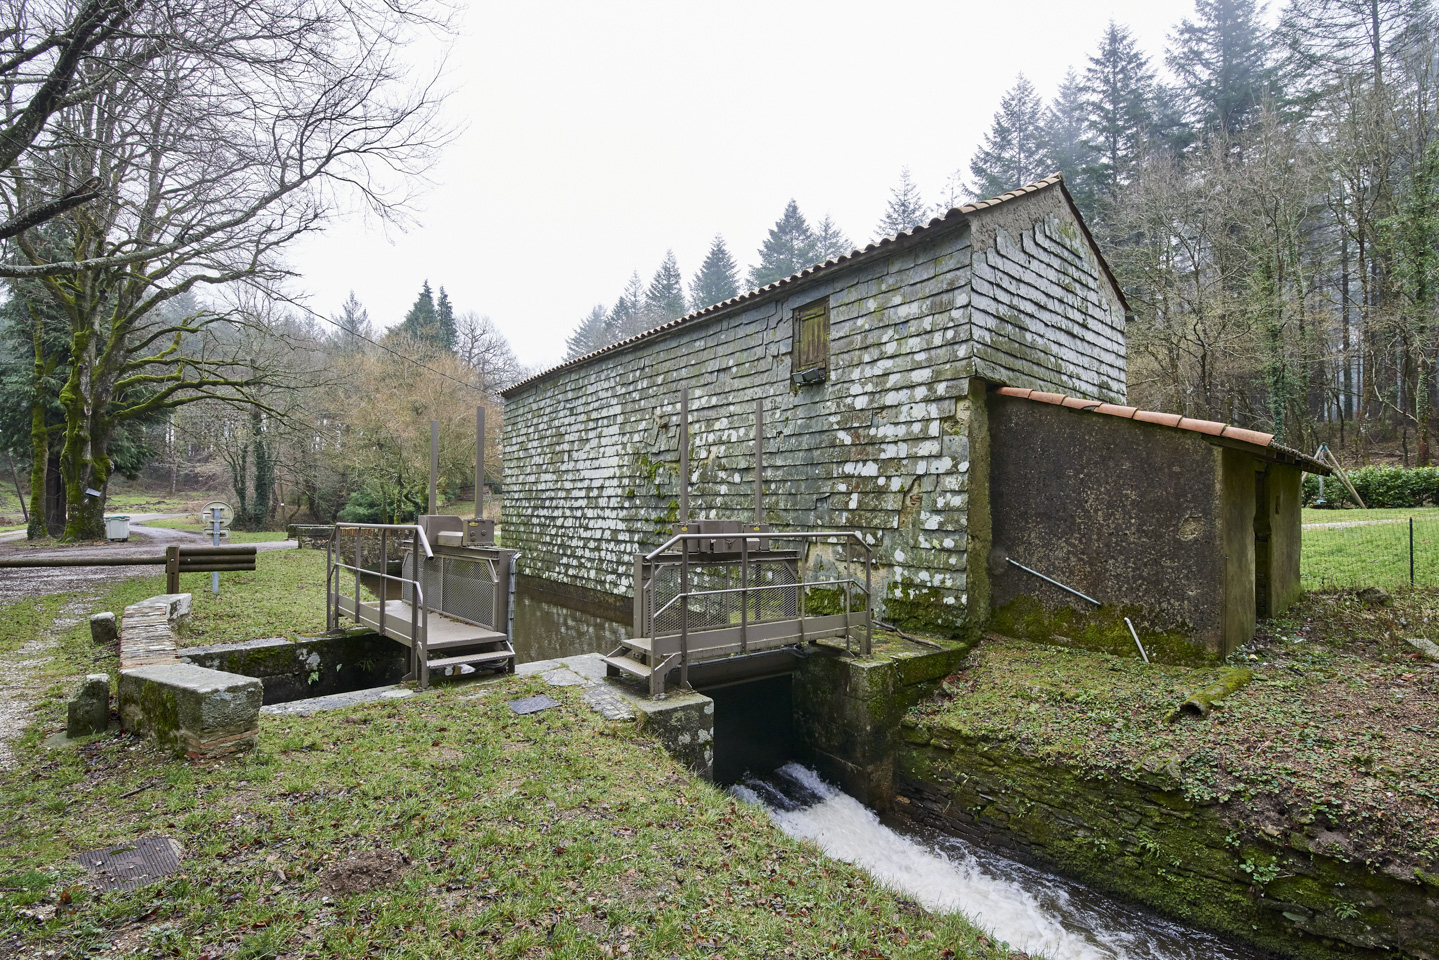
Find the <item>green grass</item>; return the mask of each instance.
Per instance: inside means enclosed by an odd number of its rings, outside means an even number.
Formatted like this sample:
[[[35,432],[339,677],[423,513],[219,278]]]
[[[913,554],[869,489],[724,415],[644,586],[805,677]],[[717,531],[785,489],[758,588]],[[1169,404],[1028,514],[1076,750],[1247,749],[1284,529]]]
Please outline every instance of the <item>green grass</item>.
[[[77,957],[128,953],[198,960],[203,957],[412,958],[643,956],[1005,958],[1010,955],[957,916],[930,916],[861,873],[781,834],[763,813],[690,776],[631,725],[605,722],[572,689],[550,688],[537,678],[509,677],[486,686],[451,686],[406,700],[299,718],[262,718],[259,751],[241,759],[192,765],[120,736],[101,736],[81,746],[45,751],[41,738],[62,723],[62,704],[50,701],[17,747],[17,767],[0,778],[0,953]],[[150,834],[173,836],[185,849],[180,873],[131,893],[96,894],[71,858],[78,852]],[[323,874],[336,860],[380,846],[410,861],[396,884],[366,893],[337,894],[323,887]],[[0,657],[52,616],[60,598],[46,598],[21,617],[0,617]],[[232,591],[239,604],[225,617],[212,615],[215,632],[242,632],[239,610],[265,600],[258,582]],[[91,671],[83,623],[66,633],[62,657],[74,673]],[[561,700],[560,708],[527,717],[513,716],[505,701],[542,692]],[[293,552],[295,566],[272,567],[296,582],[318,554]]]
[[[1387,589],[1407,589],[1410,585],[1410,530],[1408,522],[1368,523],[1351,526],[1303,530],[1302,535],[1301,586],[1310,591],[1361,588],[1375,586]],[[1423,588],[1439,586],[1439,511],[1427,511],[1425,515],[1414,517],[1414,585]],[[1346,518],[1364,512],[1345,512]]]
[[[1177,778],[1190,799],[1199,804],[1232,803],[1234,812],[1278,810],[1301,820],[1318,810],[1355,843],[1356,857],[1373,862],[1439,863],[1439,665],[1421,658],[1402,637],[1439,637],[1439,594],[1407,591],[1387,606],[1369,607],[1345,596],[1308,597],[1285,618],[1263,623],[1252,652],[1237,653],[1231,661],[1253,669],[1255,681],[1229,697],[1208,718],[1165,722],[1171,708],[1212,681],[1223,669],[1148,665],[1141,661],[1018,641],[986,641],[971,655],[970,667],[949,681],[949,696],[919,706],[905,720],[938,732],[1014,745],[1028,756],[1047,756],[1092,777],[1121,777],[1155,759],[1182,758]]]

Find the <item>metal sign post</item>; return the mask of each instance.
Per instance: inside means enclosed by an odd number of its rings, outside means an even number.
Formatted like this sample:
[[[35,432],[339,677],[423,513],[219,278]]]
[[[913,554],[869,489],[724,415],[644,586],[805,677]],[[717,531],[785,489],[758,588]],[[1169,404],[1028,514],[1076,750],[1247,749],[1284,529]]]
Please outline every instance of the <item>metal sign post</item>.
[[[219,547],[222,532],[230,526],[233,520],[233,510],[229,504],[223,501],[213,501],[206,504],[201,513],[202,520],[209,525],[212,538],[212,546]],[[219,595],[219,571],[212,571],[212,594]]]

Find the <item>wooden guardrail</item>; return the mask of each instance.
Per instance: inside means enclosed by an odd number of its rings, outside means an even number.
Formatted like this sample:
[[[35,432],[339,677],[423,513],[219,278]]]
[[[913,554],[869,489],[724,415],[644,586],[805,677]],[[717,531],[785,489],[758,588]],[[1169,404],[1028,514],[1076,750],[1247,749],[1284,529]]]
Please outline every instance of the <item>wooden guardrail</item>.
[[[183,572],[211,572],[252,571],[256,569],[257,548],[253,545],[203,545],[185,546],[173,545],[166,548],[164,555],[154,556],[74,557],[31,558],[0,558],[0,568],[108,567],[113,566],[162,565],[166,568],[166,593],[179,593],[179,574]]]

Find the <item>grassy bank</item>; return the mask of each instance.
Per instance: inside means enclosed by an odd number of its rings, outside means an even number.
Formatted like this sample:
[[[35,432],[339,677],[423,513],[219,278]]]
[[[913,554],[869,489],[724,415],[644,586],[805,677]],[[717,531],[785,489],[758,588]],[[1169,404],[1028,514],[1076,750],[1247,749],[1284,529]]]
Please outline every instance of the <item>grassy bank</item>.
[[[243,759],[199,765],[169,758],[127,738],[106,735],[79,747],[45,751],[40,739],[62,722],[60,704],[49,703],[17,749],[20,766],[0,776],[0,955],[77,957],[127,954],[189,958],[530,957],[1009,957],[960,918],[932,916],[874,884],[865,874],[784,836],[758,811],[689,776],[631,725],[603,721],[573,690],[550,688],[535,678],[509,678],[306,718],[264,718],[258,752]],[[181,872],[135,892],[96,894],[72,859],[75,853],[147,835],[171,836],[185,847]],[[517,718],[505,701],[542,692],[558,698],[560,708]],[[0,651],[15,643],[13,620],[0,620]],[[34,629],[45,612],[38,611],[23,629]]]
[[[949,683],[953,695],[920,707],[912,716],[926,726],[1016,745],[1029,755],[1054,758],[1091,775],[1122,774],[1158,764],[1175,774],[1189,798],[1206,803],[1226,801],[1254,829],[1287,830],[1321,815],[1344,837],[1355,859],[1411,871],[1416,866],[1433,873],[1439,865],[1439,666],[1416,653],[1403,638],[1439,635],[1439,597],[1423,592],[1399,594],[1391,605],[1370,607],[1344,596],[1310,596],[1286,618],[1268,622],[1253,645],[1232,660],[1253,670],[1254,679],[1205,718],[1165,719],[1182,700],[1214,681],[1223,670],[1172,667],[1015,641],[985,641],[971,656],[970,667]]]

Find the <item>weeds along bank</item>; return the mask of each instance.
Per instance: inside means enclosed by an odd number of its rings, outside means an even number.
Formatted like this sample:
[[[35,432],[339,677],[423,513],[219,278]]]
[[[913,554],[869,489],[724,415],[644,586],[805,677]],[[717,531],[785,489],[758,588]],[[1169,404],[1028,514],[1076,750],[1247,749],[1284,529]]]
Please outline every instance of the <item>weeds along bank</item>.
[[[152,955],[200,958],[624,956],[1010,958],[960,917],[929,915],[852,868],[784,836],[763,813],[692,777],[656,745],[593,712],[576,691],[525,678],[444,688],[408,699],[307,717],[264,717],[257,751],[242,758],[198,764],[172,758],[149,744],[109,734],[65,749],[45,750],[43,739],[61,726],[70,676],[113,667],[113,654],[92,648],[83,622],[60,636],[50,695],[15,748],[16,765],[0,778],[0,956]],[[133,891],[97,893],[73,855],[145,836],[173,837],[184,849],[178,873]],[[46,628],[59,604],[50,598],[0,615],[0,655],[13,656],[23,632]],[[244,623],[245,606],[205,622],[197,590],[195,620],[214,640]],[[560,700],[561,707],[517,718],[506,702],[542,692]],[[299,562],[268,569],[299,589],[314,573]],[[122,607],[127,583],[89,602],[92,608]],[[236,577],[226,581],[237,600],[249,589]]]
[[[989,638],[938,697],[908,713],[897,758],[898,811],[913,820],[1005,848],[1108,890],[1153,905],[1172,916],[1295,957],[1439,957],[1439,667],[1404,641],[1439,631],[1439,603],[1432,594],[1401,594],[1391,605],[1367,607],[1351,598],[1309,597],[1289,619],[1270,621],[1253,644],[1232,658],[1251,669],[1254,679],[1204,715],[1165,719],[1182,700],[1212,682],[1225,668],[1160,667],[1094,653]]]

